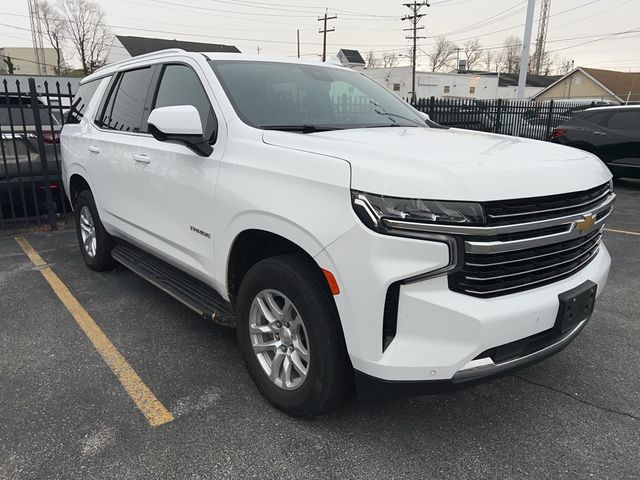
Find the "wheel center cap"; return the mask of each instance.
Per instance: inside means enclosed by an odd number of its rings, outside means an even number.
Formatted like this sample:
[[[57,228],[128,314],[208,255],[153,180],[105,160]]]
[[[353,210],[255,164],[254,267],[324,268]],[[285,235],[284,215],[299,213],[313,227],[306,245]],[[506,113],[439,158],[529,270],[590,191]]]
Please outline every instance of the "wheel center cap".
[[[292,344],[293,340],[293,335],[290,329],[285,327],[286,328],[282,328],[281,333],[281,338],[284,343],[288,345]]]

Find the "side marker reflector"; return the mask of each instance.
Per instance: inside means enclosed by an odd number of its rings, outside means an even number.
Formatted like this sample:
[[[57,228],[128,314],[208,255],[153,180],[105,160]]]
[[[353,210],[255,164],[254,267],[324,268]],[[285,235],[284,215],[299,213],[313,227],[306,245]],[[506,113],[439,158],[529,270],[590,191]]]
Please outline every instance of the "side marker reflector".
[[[332,295],[337,295],[340,293],[340,289],[336,280],[334,276],[330,271],[323,269],[321,269],[329,286]]]

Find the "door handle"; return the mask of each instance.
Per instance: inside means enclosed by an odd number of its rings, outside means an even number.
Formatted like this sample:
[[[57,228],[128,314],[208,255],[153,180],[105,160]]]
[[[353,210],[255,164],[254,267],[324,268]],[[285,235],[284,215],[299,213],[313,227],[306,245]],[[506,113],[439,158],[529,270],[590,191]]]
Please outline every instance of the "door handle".
[[[604,132],[598,131],[594,131],[593,134],[595,135],[604,136],[608,135]]]
[[[139,163],[147,164],[151,163],[151,160],[149,156],[144,154],[133,154],[132,156],[134,161],[138,162]]]
[[[88,148],[89,151],[97,154],[101,152],[101,150],[98,146],[90,145]]]

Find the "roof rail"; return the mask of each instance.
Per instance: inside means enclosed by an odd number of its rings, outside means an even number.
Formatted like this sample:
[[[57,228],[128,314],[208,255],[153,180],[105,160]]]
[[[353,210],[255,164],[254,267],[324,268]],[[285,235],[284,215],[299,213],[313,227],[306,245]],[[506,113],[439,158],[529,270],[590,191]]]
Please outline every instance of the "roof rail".
[[[170,48],[151,52],[144,54],[135,56],[110,63],[96,70],[94,73],[100,72],[100,71],[132,61],[141,59],[152,58],[160,54],[182,53],[186,53],[185,49],[177,48]]]

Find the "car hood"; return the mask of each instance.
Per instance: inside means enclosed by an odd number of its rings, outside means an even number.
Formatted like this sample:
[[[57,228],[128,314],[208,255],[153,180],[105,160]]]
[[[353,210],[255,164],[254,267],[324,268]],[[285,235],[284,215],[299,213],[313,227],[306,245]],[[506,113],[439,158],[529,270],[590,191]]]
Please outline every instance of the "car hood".
[[[353,189],[392,196],[441,199],[486,201],[510,198],[524,198],[585,190],[604,183],[612,177],[609,170],[598,158],[584,151],[535,140],[456,129],[416,128],[406,127],[339,130],[306,134],[277,131],[263,131],[263,141],[271,145],[329,156],[345,160],[351,164]]]

